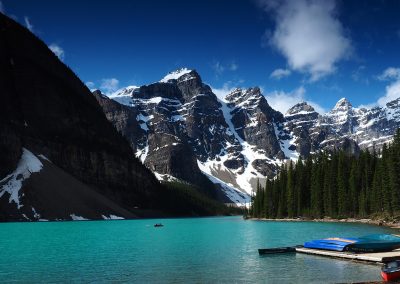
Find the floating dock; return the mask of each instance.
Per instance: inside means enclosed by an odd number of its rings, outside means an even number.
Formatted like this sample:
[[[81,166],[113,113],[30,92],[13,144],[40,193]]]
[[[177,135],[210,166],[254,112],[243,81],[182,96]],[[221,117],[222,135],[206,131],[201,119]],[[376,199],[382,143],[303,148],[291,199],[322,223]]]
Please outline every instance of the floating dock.
[[[314,255],[329,257],[334,258],[338,258],[357,261],[361,261],[373,263],[383,263],[395,260],[400,260],[400,249],[388,252],[370,253],[355,253],[349,252],[333,251],[313,249],[301,247],[296,247],[296,252],[299,253]]]

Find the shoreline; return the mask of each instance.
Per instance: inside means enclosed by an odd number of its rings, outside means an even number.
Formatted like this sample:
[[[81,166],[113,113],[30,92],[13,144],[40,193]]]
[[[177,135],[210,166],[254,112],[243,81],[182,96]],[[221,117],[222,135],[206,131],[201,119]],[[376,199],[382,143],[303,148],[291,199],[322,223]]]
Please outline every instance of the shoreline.
[[[362,218],[364,219],[350,218],[344,218],[340,219],[332,218],[278,218],[274,219],[268,218],[247,218],[247,220],[260,221],[264,221],[287,222],[323,222],[327,223],[331,222],[340,223],[352,223],[367,224],[379,226],[383,226],[388,227],[394,229],[400,229],[400,222],[395,222],[376,219]]]

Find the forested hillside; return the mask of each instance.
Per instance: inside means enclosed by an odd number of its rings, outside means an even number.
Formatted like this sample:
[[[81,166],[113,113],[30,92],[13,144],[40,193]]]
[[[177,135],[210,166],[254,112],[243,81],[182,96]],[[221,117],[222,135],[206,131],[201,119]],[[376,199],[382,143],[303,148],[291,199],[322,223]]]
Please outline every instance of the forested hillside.
[[[381,151],[361,151],[360,155],[354,156],[342,151],[321,152],[304,160],[299,159],[296,163],[292,162],[282,167],[279,175],[274,180],[269,180],[263,185],[259,184],[253,202],[250,214],[254,217],[262,218],[309,217],[317,218],[326,217],[338,218],[345,217],[367,217],[373,214],[383,214],[392,216],[400,210],[400,130],[397,130],[392,143],[388,146],[384,145]]]

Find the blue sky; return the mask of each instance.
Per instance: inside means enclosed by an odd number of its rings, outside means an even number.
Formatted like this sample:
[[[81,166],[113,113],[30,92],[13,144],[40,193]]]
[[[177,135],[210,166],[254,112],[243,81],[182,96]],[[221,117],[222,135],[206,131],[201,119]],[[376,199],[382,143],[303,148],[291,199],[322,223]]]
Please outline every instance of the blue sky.
[[[260,86],[272,106],[282,111],[300,100],[311,101],[320,111],[329,110],[342,96],[347,98],[355,105],[384,105],[387,101],[400,96],[400,0],[348,0],[344,1],[302,0],[239,0],[235,1],[223,0],[186,1],[180,0],[113,1],[43,0],[1,0],[0,9],[30,29],[47,43],[80,77],[83,81],[107,91],[124,86],[148,84],[162,78],[166,73],[181,67],[196,69],[205,81],[221,94],[236,86]]]

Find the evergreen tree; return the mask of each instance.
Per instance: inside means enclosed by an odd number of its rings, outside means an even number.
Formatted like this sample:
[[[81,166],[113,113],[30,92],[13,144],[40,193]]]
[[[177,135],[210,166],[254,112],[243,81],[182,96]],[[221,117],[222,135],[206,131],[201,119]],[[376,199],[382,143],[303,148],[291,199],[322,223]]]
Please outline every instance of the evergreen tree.
[[[278,218],[282,218],[287,217],[287,200],[286,189],[287,173],[286,169],[284,165],[282,165],[281,169],[280,178],[278,179],[279,183],[279,188],[280,192],[279,195],[278,208],[278,212],[277,214]]]
[[[358,212],[358,201],[359,203],[358,196],[358,186],[359,182],[358,175],[358,165],[356,159],[352,159],[350,172],[349,175],[349,209],[353,218]]]
[[[391,200],[391,207],[394,212],[399,211],[400,207],[400,191],[399,193],[400,187],[399,175],[400,165],[399,160],[397,156],[395,151],[395,147],[389,147],[391,148],[387,151],[389,152],[389,156],[387,160],[388,175],[390,184]]]
[[[286,186],[287,200],[287,209],[288,217],[293,218],[295,214],[295,203],[294,182],[294,173],[292,161],[290,161],[288,169]]]
[[[292,161],[286,165],[282,165],[276,178],[272,180],[266,180],[264,189],[258,182],[250,213],[256,217],[279,218],[301,216],[317,217],[328,216],[335,217],[339,216],[346,217],[350,216],[359,217],[368,216],[372,213],[386,213],[392,215],[400,211],[400,130],[398,130],[390,146],[384,145],[378,155],[375,150],[371,151],[365,150],[360,152],[359,156],[351,156],[342,151],[334,151],[330,153],[320,153],[308,157],[304,162],[300,158],[294,165]]]
[[[348,201],[349,201],[347,192],[348,188],[348,184],[347,181],[348,181],[346,165],[346,157],[343,151],[342,150],[339,154],[338,167],[337,184],[338,192],[338,215],[341,216],[345,217],[348,213]]]
[[[313,216],[318,218],[322,217],[322,194],[321,186],[322,188],[321,177],[321,168],[319,164],[319,156],[314,162],[312,167],[311,182],[311,211]]]
[[[296,207],[296,214],[297,216],[301,216],[303,214],[303,210],[305,205],[304,198],[305,193],[304,170],[303,163],[301,157],[300,157],[296,164],[295,173],[296,180],[295,183],[295,187]]]
[[[372,198],[373,201],[371,205],[371,211],[376,213],[383,212],[384,209],[383,200],[382,179],[381,166],[379,162],[378,165],[376,165],[373,179],[372,190],[373,193]]]
[[[273,193],[273,205],[271,209],[270,214],[271,218],[276,218],[278,217],[279,207],[279,198],[280,194],[279,179],[274,179],[272,183]]]
[[[384,211],[389,213],[389,215],[393,213],[391,205],[391,195],[390,178],[388,172],[388,150],[386,144],[384,144],[383,147],[382,152],[382,156],[380,165],[381,183],[382,189],[383,203]]]

